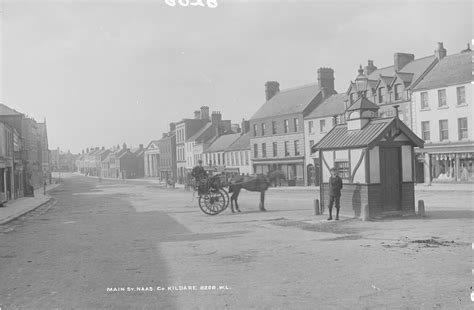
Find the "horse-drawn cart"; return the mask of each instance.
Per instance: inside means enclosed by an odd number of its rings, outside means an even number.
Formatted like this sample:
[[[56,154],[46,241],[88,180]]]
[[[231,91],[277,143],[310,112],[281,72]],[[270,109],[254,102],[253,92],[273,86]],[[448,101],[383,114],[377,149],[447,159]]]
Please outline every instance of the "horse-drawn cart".
[[[227,192],[224,188],[226,186],[224,182],[219,175],[215,175],[201,180],[196,183],[195,190],[198,194],[198,203],[200,208],[205,214],[212,215],[216,215],[220,213],[225,210],[228,206],[230,201],[229,196]]]

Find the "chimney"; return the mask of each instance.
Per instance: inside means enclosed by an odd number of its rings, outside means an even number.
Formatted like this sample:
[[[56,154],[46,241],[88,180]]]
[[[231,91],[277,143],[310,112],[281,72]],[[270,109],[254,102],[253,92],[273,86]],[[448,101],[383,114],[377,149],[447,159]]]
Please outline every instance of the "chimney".
[[[176,128],[176,124],[172,122],[169,124],[170,132],[171,132],[175,130]]]
[[[196,110],[195,112],[194,110],[194,119],[200,119],[201,114],[200,110]]]
[[[244,134],[250,131],[250,122],[248,120],[242,119],[241,125],[242,133]]]
[[[280,86],[278,82],[276,81],[267,81],[265,84],[265,97],[267,102],[269,100],[276,95],[276,93],[280,91],[279,86]]]
[[[143,144],[139,144],[139,149],[142,150],[143,148]]]
[[[220,112],[218,111],[213,111],[211,116],[211,120],[212,124],[219,125],[220,121],[222,120],[222,116]]]
[[[84,154],[84,150],[82,150],[82,154]]]
[[[122,149],[126,149],[127,147],[126,143],[123,143],[122,147],[124,148]]]
[[[232,132],[236,133],[240,133],[241,132],[240,125],[238,124],[231,124],[231,128]]]
[[[167,137],[167,133],[162,133],[162,138],[163,138]]]
[[[105,148],[106,147],[102,146],[102,150],[105,150]]]
[[[405,66],[409,63],[414,60],[415,56],[414,54],[400,53],[395,53],[394,56],[394,69],[397,73],[399,71]]]
[[[324,67],[317,69],[317,78],[318,86],[320,89],[324,88],[330,93],[335,90],[334,89],[334,70],[330,68],[322,68]]]
[[[87,148],[86,151],[86,153],[89,153],[89,148]]]
[[[209,107],[207,106],[201,106],[200,111],[200,118],[204,120],[209,120]]]
[[[376,70],[377,70],[377,67],[373,65],[373,60],[368,60],[368,63],[366,67],[365,68],[365,75],[367,76],[369,75]]]
[[[438,59],[439,60],[443,59],[447,54],[447,50],[443,47],[443,42],[438,42],[438,44],[437,49],[433,52],[435,52],[435,55]]]

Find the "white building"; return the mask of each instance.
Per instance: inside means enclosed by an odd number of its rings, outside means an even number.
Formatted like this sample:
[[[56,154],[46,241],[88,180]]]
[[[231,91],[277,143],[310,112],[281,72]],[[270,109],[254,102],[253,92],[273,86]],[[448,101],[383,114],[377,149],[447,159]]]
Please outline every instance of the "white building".
[[[233,133],[231,134],[223,135],[217,138],[204,152],[204,157],[206,166],[215,167],[217,171],[224,172],[227,166],[228,162],[224,155],[224,153],[229,146],[233,143],[241,136],[240,133]]]
[[[438,63],[413,90],[412,101],[412,112],[414,124],[413,128],[415,133],[425,141],[424,149],[417,150],[417,181],[426,183],[435,182],[473,182],[474,140],[473,119],[474,111],[472,103],[472,88],[471,84],[472,78],[472,53],[469,48],[461,53],[445,56]]]
[[[311,153],[311,147],[318,142],[337,124],[343,122],[345,107],[349,97],[345,94],[334,94],[327,98],[309,114],[304,119],[304,140],[306,176],[305,185],[319,185],[319,179],[315,176],[319,175],[320,171],[318,153]]]
[[[226,164],[226,171],[232,173],[249,175],[253,173],[252,164],[250,158],[251,158],[250,137],[250,133],[249,132],[242,134],[228,147],[225,149],[224,156]]]
[[[147,147],[144,152],[144,171],[145,177],[159,177],[160,175],[159,167],[160,159],[160,152],[158,140],[152,140]]]

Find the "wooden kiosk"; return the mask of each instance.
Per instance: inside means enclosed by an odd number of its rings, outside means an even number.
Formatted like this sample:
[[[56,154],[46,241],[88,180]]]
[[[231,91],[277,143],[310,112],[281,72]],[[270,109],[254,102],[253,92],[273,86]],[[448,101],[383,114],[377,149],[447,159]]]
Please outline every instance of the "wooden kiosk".
[[[414,175],[415,161],[414,147],[423,147],[424,142],[411,131],[403,122],[398,119],[398,106],[396,106],[396,117],[390,118],[376,118],[379,107],[361,95],[346,111],[347,123],[335,126],[328,134],[312,147],[313,152],[318,151],[321,169],[320,178],[320,199],[323,206],[328,204],[328,182],[330,175],[330,168],[335,167],[343,181],[340,214],[367,219],[371,217],[395,214],[415,213]]]

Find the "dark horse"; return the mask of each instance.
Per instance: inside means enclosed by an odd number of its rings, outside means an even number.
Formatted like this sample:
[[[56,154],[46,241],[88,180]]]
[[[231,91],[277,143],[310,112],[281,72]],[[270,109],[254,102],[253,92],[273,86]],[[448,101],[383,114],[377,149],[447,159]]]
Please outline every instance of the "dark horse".
[[[231,179],[229,185],[229,193],[233,193],[230,198],[231,206],[231,210],[234,214],[234,201],[235,203],[235,207],[238,212],[240,211],[237,200],[240,192],[242,188],[249,191],[260,192],[260,203],[259,205],[260,211],[266,211],[264,206],[265,194],[266,190],[270,187],[271,181],[269,177],[262,174],[250,176],[236,176]]]

